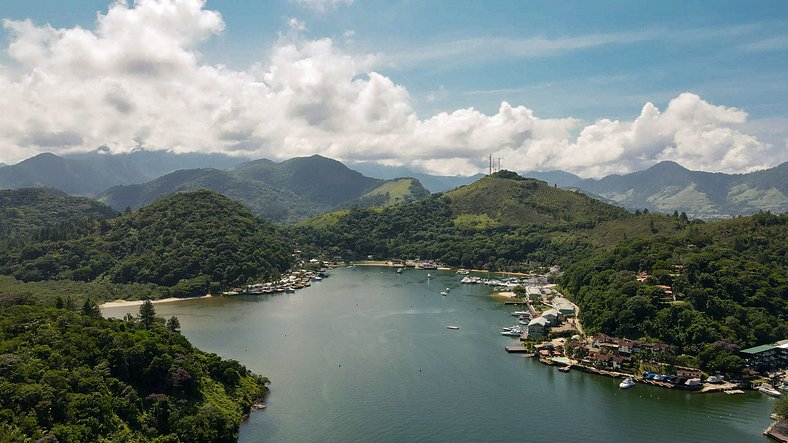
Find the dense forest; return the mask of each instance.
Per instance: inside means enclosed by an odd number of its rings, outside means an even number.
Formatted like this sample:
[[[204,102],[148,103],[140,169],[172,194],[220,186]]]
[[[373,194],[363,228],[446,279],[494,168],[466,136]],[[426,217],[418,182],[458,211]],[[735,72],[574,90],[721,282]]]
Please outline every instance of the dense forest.
[[[0,190],[0,241],[19,241],[33,237],[41,233],[45,235],[69,225],[96,220],[112,218],[118,215],[116,211],[90,198],[69,196],[64,192],[52,189],[36,188],[27,188],[14,190]]]
[[[611,250],[604,250],[567,268],[562,280],[564,287],[581,308],[581,319],[588,330],[633,338],[647,337],[675,345],[679,353],[696,356],[689,361],[712,370],[732,373],[741,368],[741,361],[732,353],[737,349],[784,339],[788,334],[788,215],[763,214],[710,223],[694,222],[687,224],[686,228],[673,234],[623,240]],[[645,272],[649,277],[643,283],[635,281],[638,272]],[[670,286],[675,298],[667,294],[658,285]]]
[[[179,325],[175,317],[165,321],[156,317],[151,303],[142,306],[139,316],[118,320],[102,319],[96,304],[86,302],[79,313],[58,301],[61,308],[32,304],[29,299],[10,300],[6,298],[0,311],[0,441],[39,441],[82,442],[95,441],[224,442],[235,441],[241,419],[266,392],[267,379],[253,374],[236,361],[222,359],[194,348],[178,331]]]
[[[63,280],[86,281],[107,281],[113,283],[149,283],[169,288],[170,295],[190,296],[215,291],[222,287],[243,284],[252,279],[272,277],[288,269],[291,263],[290,252],[276,227],[257,218],[239,203],[218,194],[205,190],[188,193],[179,193],[160,200],[134,213],[128,213],[116,219],[69,225],[69,229],[40,232],[36,239],[0,250],[0,272],[23,281]]]

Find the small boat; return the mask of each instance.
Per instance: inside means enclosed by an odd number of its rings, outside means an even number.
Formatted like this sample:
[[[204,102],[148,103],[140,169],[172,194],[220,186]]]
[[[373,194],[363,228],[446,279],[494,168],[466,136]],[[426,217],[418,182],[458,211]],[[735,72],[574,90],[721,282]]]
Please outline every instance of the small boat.
[[[428,279],[431,279],[432,277],[430,273],[428,273],[427,276]]]
[[[314,281],[321,281],[322,279],[323,278],[318,275],[314,275],[316,276],[312,276],[311,279]]]
[[[396,272],[397,274],[401,274],[403,272],[403,268],[397,268]]]
[[[352,264],[345,267],[348,269],[352,269],[356,267],[356,266]]]
[[[560,371],[563,372],[569,372],[571,370],[571,366],[567,365],[568,366],[563,366],[557,369]]]
[[[448,328],[446,329],[457,330],[459,329],[459,326],[450,325],[446,327]]]
[[[292,287],[286,287],[285,289],[285,293],[294,293],[297,291]]]
[[[634,379],[632,377],[628,377],[618,385],[622,389],[626,389],[631,387],[635,385]]]
[[[528,311],[515,311],[510,315],[519,317],[520,316],[530,316],[530,312]]]
[[[445,296],[449,295],[448,294],[446,291],[442,291],[441,290],[440,295]]]
[[[457,274],[464,275],[468,275],[469,273],[469,271],[461,268],[456,271]]]
[[[763,384],[755,389],[759,390],[761,392],[771,396],[777,397],[781,397],[782,394],[777,390],[775,389],[770,385],[766,384]]]
[[[520,336],[522,333],[522,328],[521,328],[517,325],[514,326],[510,328],[505,328],[501,333],[501,335],[508,336]]]
[[[451,290],[448,286],[446,289],[445,287],[445,292],[449,293],[450,291],[451,293]]]

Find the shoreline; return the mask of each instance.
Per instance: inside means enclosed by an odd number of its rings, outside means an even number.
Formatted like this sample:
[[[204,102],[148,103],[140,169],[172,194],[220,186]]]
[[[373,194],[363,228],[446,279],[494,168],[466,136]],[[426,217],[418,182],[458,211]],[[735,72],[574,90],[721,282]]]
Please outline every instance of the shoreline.
[[[403,268],[414,269],[414,267],[402,265],[389,265],[387,261],[379,261],[375,260],[371,261],[368,260],[364,261],[350,262],[353,266],[375,266],[393,268]],[[530,274],[517,272],[495,271],[472,269],[468,269],[469,272],[476,273],[494,274],[507,275],[521,277],[527,277],[533,274]],[[445,271],[453,271],[461,268],[444,267],[440,267],[432,270]],[[420,270],[429,270],[427,269],[417,269]]]
[[[122,307],[139,306],[143,304],[144,300],[116,300],[114,301],[106,302],[100,305],[99,304],[99,308],[111,308]],[[206,294],[208,295],[193,297],[171,297],[160,299],[150,301],[154,304],[167,303],[188,300],[202,299],[206,298],[210,298],[213,296],[210,294]]]

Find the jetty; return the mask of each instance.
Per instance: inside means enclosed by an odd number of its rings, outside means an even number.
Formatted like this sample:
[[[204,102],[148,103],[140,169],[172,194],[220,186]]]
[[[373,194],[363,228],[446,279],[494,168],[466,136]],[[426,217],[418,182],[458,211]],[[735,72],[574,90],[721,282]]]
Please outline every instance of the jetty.
[[[506,346],[505,349],[507,353],[529,353],[528,349],[524,347],[519,345],[514,345],[516,346]]]

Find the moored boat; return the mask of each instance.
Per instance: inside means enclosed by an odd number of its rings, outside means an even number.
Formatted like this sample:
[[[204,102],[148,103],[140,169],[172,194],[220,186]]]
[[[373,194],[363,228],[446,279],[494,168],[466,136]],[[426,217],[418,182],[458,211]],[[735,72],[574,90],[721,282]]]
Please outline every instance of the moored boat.
[[[635,380],[631,377],[628,377],[618,385],[621,389],[625,389],[630,388],[635,385]]]
[[[775,389],[770,385],[766,384],[763,384],[755,388],[759,391],[765,394],[775,397],[781,397],[782,394],[777,390]]]

